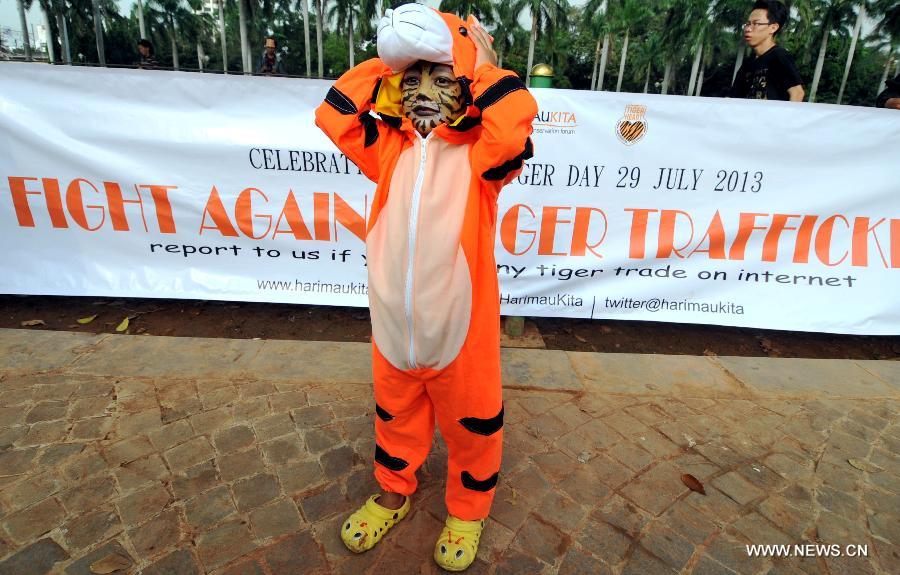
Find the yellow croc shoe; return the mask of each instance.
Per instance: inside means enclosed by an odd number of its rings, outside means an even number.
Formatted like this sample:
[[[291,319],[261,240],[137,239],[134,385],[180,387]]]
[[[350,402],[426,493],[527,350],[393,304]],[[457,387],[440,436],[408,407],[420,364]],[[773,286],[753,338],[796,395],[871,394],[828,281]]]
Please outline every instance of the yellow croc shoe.
[[[484,520],[465,521],[448,514],[445,525],[435,546],[434,559],[439,566],[448,571],[462,571],[468,568],[475,559],[481,534],[484,527]]]
[[[376,494],[370,497],[363,506],[349,516],[341,525],[341,539],[349,550],[355,553],[362,553],[372,548],[381,540],[388,530],[408,514],[410,507],[410,498],[407,497],[402,507],[395,510],[389,509],[380,505],[375,501],[381,496]]]

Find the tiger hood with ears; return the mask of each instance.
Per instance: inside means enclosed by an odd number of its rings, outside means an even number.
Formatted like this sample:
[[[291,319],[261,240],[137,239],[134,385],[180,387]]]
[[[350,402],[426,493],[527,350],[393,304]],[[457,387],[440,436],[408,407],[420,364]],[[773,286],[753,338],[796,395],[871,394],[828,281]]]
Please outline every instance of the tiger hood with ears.
[[[369,305],[371,314],[376,410],[376,477],[383,490],[409,496],[417,487],[415,472],[428,454],[436,417],[448,447],[447,503],[450,514],[465,521],[487,518],[500,468],[503,414],[500,378],[500,302],[494,250],[498,194],[532,155],[531,124],[537,112],[536,102],[517,75],[485,61],[475,69],[477,50],[470,33],[475,22],[411,3],[387,12],[378,29],[378,57],[359,64],[336,80],[316,114],[316,123],[377,187],[371,206],[366,238]],[[465,112],[453,122],[440,124],[423,137],[400,111],[400,83],[405,69],[422,60],[451,65],[461,88]]]

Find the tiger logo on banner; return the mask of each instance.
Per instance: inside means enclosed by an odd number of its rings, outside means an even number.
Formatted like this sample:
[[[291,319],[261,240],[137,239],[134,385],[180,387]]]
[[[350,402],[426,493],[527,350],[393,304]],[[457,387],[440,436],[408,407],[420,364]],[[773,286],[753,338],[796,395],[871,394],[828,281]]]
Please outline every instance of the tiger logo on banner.
[[[645,135],[647,131],[647,122],[644,116],[646,112],[646,106],[638,105],[626,105],[624,116],[618,122],[616,126],[616,135],[623,144],[630,146],[641,140]]]

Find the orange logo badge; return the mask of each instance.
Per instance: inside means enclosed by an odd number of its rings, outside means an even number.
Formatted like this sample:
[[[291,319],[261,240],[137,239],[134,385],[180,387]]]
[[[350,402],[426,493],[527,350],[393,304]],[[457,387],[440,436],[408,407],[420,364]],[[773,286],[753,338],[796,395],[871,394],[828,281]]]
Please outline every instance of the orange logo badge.
[[[647,122],[644,116],[646,112],[646,107],[641,105],[628,105],[625,109],[624,117],[620,119],[616,126],[616,135],[622,143],[629,146],[635,144],[643,138],[647,131]]]

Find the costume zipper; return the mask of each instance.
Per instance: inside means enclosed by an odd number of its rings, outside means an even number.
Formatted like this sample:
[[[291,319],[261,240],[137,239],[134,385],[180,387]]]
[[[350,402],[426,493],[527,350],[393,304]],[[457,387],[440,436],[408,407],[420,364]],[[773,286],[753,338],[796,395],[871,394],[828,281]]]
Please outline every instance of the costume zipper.
[[[408,228],[408,265],[405,292],[405,308],[409,340],[408,357],[410,368],[417,368],[416,363],[413,330],[413,313],[412,306],[415,252],[415,248],[418,226],[421,191],[424,180],[428,141],[432,134],[423,138],[416,132],[420,145],[420,158],[418,171],[412,194]]]

